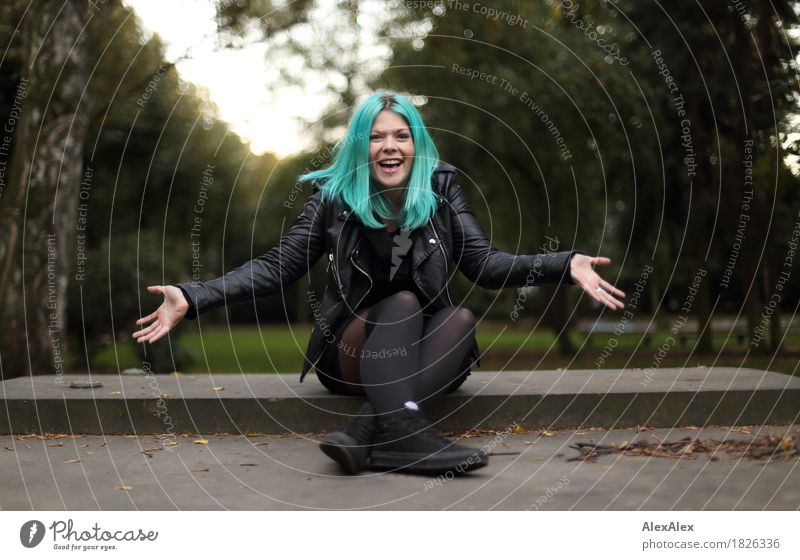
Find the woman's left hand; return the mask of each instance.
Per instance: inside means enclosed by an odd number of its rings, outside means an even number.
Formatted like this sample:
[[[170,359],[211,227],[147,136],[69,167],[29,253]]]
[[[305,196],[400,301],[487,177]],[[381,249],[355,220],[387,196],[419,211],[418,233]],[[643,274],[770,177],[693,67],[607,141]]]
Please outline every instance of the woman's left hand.
[[[591,257],[581,254],[575,254],[570,261],[570,275],[575,284],[579,286],[596,301],[612,309],[622,309],[625,305],[611,295],[625,297],[624,293],[600,277],[592,268],[596,265],[607,265],[611,262],[609,258],[603,257]]]

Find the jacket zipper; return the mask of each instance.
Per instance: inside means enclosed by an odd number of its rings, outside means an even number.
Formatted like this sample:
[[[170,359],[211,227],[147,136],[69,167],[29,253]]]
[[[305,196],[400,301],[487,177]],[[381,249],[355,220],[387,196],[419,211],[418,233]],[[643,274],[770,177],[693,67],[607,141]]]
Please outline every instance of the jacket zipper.
[[[432,218],[431,221],[432,228],[437,239],[439,245],[442,250],[444,256],[445,268],[445,292],[449,303],[452,308],[454,305],[450,296],[449,289],[447,284],[449,276],[449,270],[448,257],[447,252],[441,239],[438,235],[435,225],[435,218]]]
[[[373,286],[373,281],[370,275],[355,262],[354,256],[357,252],[358,244],[360,244],[361,239],[360,238],[354,250],[350,255],[350,260],[354,267],[366,275],[370,283],[370,287],[361,297],[357,303],[353,307],[353,311],[357,310],[360,304],[371,290]]]
[[[342,284],[339,276],[337,267],[335,261],[334,255],[332,250],[328,251],[329,258],[328,269],[333,268],[333,274],[335,279],[338,286],[339,292],[344,300],[344,296],[342,288]],[[311,360],[312,364],[309,368],[314,367],[321,357],[326,349],[325,345],[323,345],[317,352],[316,356]],[[302,378],[305,374],[301,378],[302,382]]]
[[[339,292],[344,299],[343,287],[339,276],[334,257],[333,251],[329,251],[329,267],[333,267],[333,274],[338,286]]]

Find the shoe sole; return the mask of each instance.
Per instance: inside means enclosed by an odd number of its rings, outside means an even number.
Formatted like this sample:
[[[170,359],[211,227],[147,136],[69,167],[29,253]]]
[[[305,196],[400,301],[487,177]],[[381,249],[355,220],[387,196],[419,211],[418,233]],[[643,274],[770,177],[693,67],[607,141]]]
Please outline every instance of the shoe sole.
[[[373,450],[365,466],[373,470],[397,470],[412,473],[432,475],[436,475],[454,471],[460,473],[471,471],[484,467],[488,465],[488,456],[484,454],[474,453],[466,456],[462,454],[457,455],[444,453],[438,454],[410,453]]]
[[[319,445],[320,449],[330,458],[339,464],[344,470],[350,474],[356,474],[362,470],[363,464],[354,448],[359,446],[358,442],[353,438],[342,432],[333,432],[322,439]]]

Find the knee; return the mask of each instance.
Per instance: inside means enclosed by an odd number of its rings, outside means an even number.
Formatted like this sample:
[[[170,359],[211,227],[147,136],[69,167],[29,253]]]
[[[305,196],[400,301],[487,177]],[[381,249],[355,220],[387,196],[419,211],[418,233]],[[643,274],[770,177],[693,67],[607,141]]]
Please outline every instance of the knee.
[[[403,290],[385,298],[371,308],[367,315],[365,322],[365,337],[368,339],[377,323],[391,323],[402,322],[408,324],[409,320],[412,324],[418,325],[420,329],[423,322],[421,305],[417,297],[413,292],[407,290]]]
[[[465,307],[456,307],[450,317],[450,321],[454,321],[464,329],[468,331],[476,328],[477,324],[477,320],[473,312],[469,309]]]
[[[406,290],[402,290],[389,297],[392,301],[392,307],[403,311],[405,315],[412,315],[418,313],[421,309],[421,305],[416,295],[412,291]]]

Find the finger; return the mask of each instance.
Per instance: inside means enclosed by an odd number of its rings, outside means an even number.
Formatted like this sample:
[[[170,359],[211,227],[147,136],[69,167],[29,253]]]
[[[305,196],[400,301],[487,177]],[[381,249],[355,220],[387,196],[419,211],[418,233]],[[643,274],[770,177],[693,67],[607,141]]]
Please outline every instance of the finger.
[[[160,321],[156,321],[150,325],[146,328],[139,331],[140,335],[138,336],[142,337],[146,337],[150,334],[162,326]]]
[[[166,290],[164,286],[149,286],[148,285],[147,290],[152,293],[158,293],[165,294]]]
[[[605,302],[601,295],[601,292],[599,292],[595,289],[590,288],[586,286],[585,290],[590,296],[593,299],[599,303],[604,304],[605,304]]]
[[[138,324],[149,321],[157,317],[158,311],[156,310],[147,316],[139,319],[135,322]]]
[[[160,329],[150,337],[150,341],[151,343],[156,341],[163,337],[169,330],[168,328],[163,327]]]
[[[590,260],[590,264],[593,266],[598,264],[601,265],[607,265],[611,263],[610,259],[606,257],[595,257]]]
[[[595,289],[592,294],[596,296],[597,301],[610,308],[615,310],[624,307],[624,304],[612,297],[609,293],[604,290],[599,290]]]
[[[625,293],[609,283],[605,280],[601,280],[600,284],[602,288],[603,288],[608,292],[621,297],[625,297]]]
[[[607,298],[610,303],[611,304],[606,304],[610,307],[615,310],[621,309],[624,308],[624,304],[618,300],[614,298],[609,295]]]
[[[141,336],[141,339],[146,342],[150,342],[152,339],[152,335],[162,328],[163,323],[159,320],[145,330]]]
[[[609,302],[606,304],[613,309],[620,309],[624,308],[624,303],[620,301],[615,298],[608,292],[604,292],[606,301]]]
[[[160,327],[159,330],[152,332],[142,339],[143,341],[149,343],[147,344],[151,344],[160,338],[159,337],[158,335],[161,331]]]

